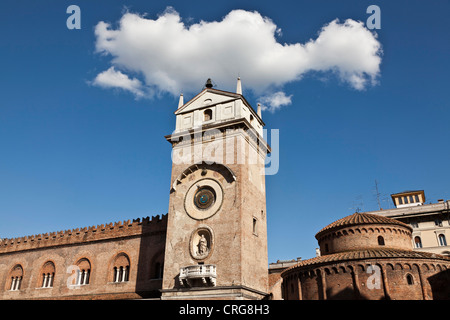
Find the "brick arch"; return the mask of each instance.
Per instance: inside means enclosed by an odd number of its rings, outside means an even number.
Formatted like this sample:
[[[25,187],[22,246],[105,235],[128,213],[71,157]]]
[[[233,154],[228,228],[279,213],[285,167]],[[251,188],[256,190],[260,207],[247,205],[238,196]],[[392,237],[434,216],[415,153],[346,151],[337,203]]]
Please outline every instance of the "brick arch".
[[[396,263],[395,266],[395,270],[403,270],[403,265],[399,263]]]
[[[128,254],[122,251],[115,254],[110,260],[108,271],[108,282],[125,282],[129,281],[129,279],[131,264],[130,259]]]
[[[230,183],[236,181],[237,177],[235,173],[227,166],[223,164],[217,163],[211,164],[207,164],[205,161],[201,163],[192,165],[187,168],[174,180],[171,191],[176,191],[177,185],[190,174],[198,170],[204,170],[204,169],[217,171],[217,172],[221,173],[224,178]]]
[[[21,264],[20,263],[16,263],[10,270],[10,275],[13,276],[23,276],[24,270]]]
[[[8,280],[6,281],[6,285],[5,289],[8,290],[20,290],[22,283],[22,282],[24,275],[24,270],[21,263],[16,263],[10,270],[8,274]]]
[[[84,257],[79,259],[78,259],[76,263],[74,264],[77,265],[79,268],[84,269],[91,269],[91,263],[89,259]]]
[[[77,276],[74,280],[75,280],[75,285],[86,285],[91,283],[92,267],[91,263],[89,259],[85,257],[82,257],[75,261]]]
[[[48,260],[40,267],[37,285],[39,287],[46,288],[53,287],[54,277],[56,273],[56,269],[54,261]]]
[[[163,275],[164,265],[164,250],[160,250],[154,254],[150,260],[149,269],[149,278],[152,279],[161,279]]]

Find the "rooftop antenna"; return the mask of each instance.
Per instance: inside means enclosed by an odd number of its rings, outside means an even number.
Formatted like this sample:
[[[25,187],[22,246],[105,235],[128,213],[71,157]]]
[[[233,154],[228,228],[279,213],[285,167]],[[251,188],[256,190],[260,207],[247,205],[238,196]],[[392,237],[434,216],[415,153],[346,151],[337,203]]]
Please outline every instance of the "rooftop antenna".
[[[378,190],[378,184],[376,178],[375,180],[375,188],[377,201],[379,209],[380,210],[382,210],[380,202],[380,195],[381,195]]]
[[[364,204],[363,202],[362,195],[357,195],[359,196],[356,196],[354,201],[353,202],[353,206],[350,208],[348,209],[352,209],[354,212],[358,213],[362,211],[361,207],[364,208]],[[358,203],[357,200],[360,200]]]

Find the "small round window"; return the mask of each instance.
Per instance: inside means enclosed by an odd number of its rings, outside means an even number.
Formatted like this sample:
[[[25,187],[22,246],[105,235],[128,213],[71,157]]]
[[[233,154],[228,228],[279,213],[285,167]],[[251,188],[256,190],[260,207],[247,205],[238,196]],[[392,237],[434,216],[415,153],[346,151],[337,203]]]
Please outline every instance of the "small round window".
[[[207,186],[199,188],[194,197],[194,203],[197,208],[205,210],[206,209],[210,208],[215,202],[216,195],[215,194],[214,190],[208,186]]]

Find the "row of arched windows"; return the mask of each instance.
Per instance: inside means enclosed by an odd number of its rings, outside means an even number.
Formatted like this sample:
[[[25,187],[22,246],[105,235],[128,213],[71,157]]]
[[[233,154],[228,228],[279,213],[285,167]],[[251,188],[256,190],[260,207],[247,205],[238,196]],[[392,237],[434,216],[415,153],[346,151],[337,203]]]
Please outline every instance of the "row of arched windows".
[[[438,245],[441,246],[447,246],[447,242],[446,238],[444,234],[439,234],[438,237]],[[421,237],[417,236],[415,236],[414,239],[414,247],[417,248],[422,248],[422,242]]]
[[[81,258],[73,265],[67,269],[67,273],[71,273],[67,285],[72,286],[82,286],[90,284],[91,268],[91,264],[88,258]],[[114,259],[110,270],[109,281],[116,283],[128,282],[130,274],[130,260],[125,253],[119,253]],[[52,288],[53,286],[56,272],[55,264],[51,261],[46,261],[39,272],[38,286],[42,288]],[[23,268],[20,264],[16,264],[10,271],[6,287],[7,290],[16,291],[20,290],[24,274]],[[153,278],[162,278],[162,264],[157,263],[155,267]]]

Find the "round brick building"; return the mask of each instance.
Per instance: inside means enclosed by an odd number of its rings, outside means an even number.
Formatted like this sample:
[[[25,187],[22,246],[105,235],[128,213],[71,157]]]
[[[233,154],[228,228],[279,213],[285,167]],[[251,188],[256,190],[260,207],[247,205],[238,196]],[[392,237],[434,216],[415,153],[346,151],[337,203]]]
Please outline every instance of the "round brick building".
[[[320,249],[321,255],[312,259],[300,261],[282,273],[284,299],[291,300],[370,299],[370,300],[387,299],[428,300],[435,299],[450,299],[450,257],[424,252],[417,252],[412,250],[412,228],[399,221],[378,215],[365,213],[356,213],[331,223],[316,234]]]

